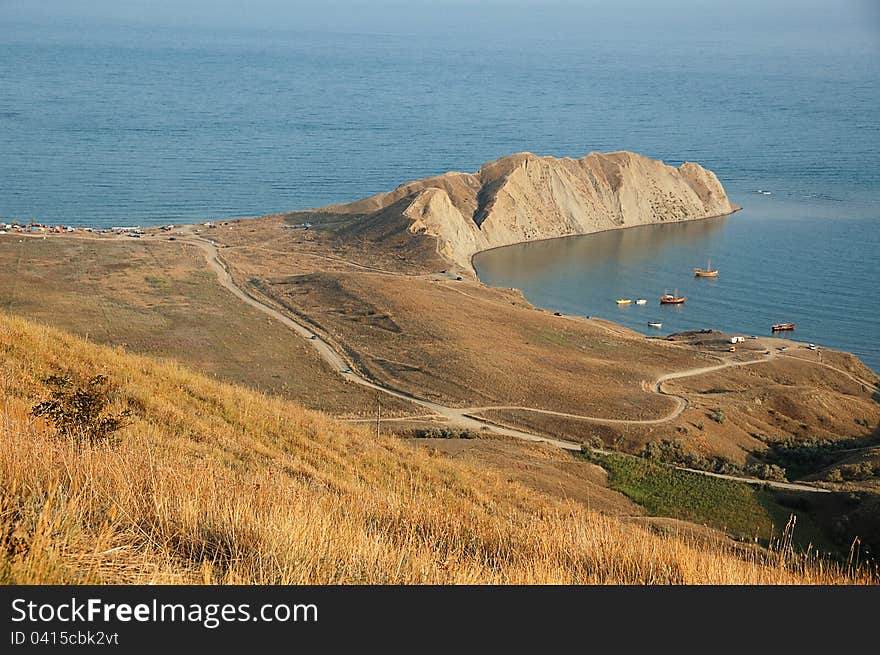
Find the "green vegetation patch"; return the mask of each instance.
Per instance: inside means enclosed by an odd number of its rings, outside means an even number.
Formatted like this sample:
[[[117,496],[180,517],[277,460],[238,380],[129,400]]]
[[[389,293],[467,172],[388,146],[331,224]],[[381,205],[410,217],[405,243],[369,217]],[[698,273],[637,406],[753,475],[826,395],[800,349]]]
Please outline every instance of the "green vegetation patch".
[[[144,278],[145,282],[154,290],[165,290],[169,288],[169,283],[166,278],[150,275],[146,275]]]
[[[609,472],[610,487],[623,493],[642,506],[652,515],[672,517],[709,525],[741,538],[769,538],[772,532],[778,533],[783,526],[775,526],[769,514],[758,499],[759,492],[747,484],[691,473],[639,458],[613,454],[593,455],[594,460]]]
[[[434,427],[416,430],[414,434],[415,438],[446,439],[473,439],[479,436],[476,432],[468,429],[459,429],[445,426]]]
[[[850,454],[852,450],[880,445],[880,432],[868,436],[841,440],[788,437],[782,440],[770,441],[760,435],[753,435],[767,442],[768,450],[761,455],[764,460],[783,467],[788,471],[790,479],[796,479],[833,465]],[[862,470],[852,470],[849,479],[868,479],[878,474],[870,467]],[[848,479],[844,474],[841,479]]]
[[[644,459],[620,454],[603,454],[593,451],[585,455],[609,472],[609,487],[622,493],[643,507],[650,515],[676,518],[714,527],[740,539],[758,539],[763,543],[780,536],[792,514],[797,517],[794,533],[794,544],[802,548],[812,544],[825,551],[833,548],[808,516],[779,503],[772,492],[740,482],[696,474]]]

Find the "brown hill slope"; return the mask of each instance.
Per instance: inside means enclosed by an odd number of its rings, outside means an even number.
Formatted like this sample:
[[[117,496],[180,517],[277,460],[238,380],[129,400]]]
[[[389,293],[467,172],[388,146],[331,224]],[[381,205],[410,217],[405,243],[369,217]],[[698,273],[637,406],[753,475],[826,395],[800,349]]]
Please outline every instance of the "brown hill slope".
[[[287,328],[253,310],[223,289],[207,266],[201,250],[182,242],[136,240],[75,238],[20,239],[15,235],[0,235],[0,310],[47,324],[103,344],[124,346],[128,351],[158,357],[169,357],[204,374],[294,400],[307,407],[335,414],[370,415],[376,411],[374,394],[344,381],[301,339],[292,336]],[[414,408],[397,399],[388,399],[385,413],[412,413]]]
[[[497,473],[475,469],[359,430],[282,400],[205,378],[174,365],[104,347],[0,314],[0,552],[0,583],[145,582],[346,583],[591,583],[834,583],[853,581],[841,568],[828,564],[821,568],[788,551],[770,553],[695,542],[684,535],[660,535],[527,489]],[[76,444],[54,435],[44,421],[29,417],[29,408],[48,394],[42,379],[60,370],[80,380],[101,372],[115,382],[114,412],[126,407],[134,412],[115,445]]]
[[[368,214],[367,224],[351,226],[362,239],[371,229],[374,240],[383,241],[387,231],[381,227],[389,218],[389,211],[407,221],[409,233],[436,236],[438,253],[466,270],[471,270],[470,257],[478,251],[519,242],[590,233],[609,229],[650,223],[691,220],[731,213],[734,209],[716,175],[697,164],[687,163],[673,167],[631,152],[610,153],[591,153],[580,159],[541,157],[528,153],[512,155],[486,164],[476,173],[453,172],[404,184],[392,191],[352,203],[322,208],[326,212],[340,214]]]

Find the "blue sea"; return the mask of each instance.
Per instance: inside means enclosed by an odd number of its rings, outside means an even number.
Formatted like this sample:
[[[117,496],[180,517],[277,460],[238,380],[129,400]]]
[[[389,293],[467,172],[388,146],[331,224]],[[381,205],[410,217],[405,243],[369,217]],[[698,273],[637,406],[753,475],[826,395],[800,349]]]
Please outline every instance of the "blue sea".
[[[797,321],[797,337],[854,351],[880,371],[880,256],[880,50],[876,31],[837,26],[839,33],[825,34],[822,23],[789,31],[784,25],[690,30],[640,23],[630,27],[581,20],[567,30],[563,20],[508,25],[487,20],[463,30],[451,18],[435,29],[358,28],[351,20],[342,28],[298,29],[295,23],[211,28],[91,19],[60,20],[13,12],[5,16],[0,6],[0,219],[96,226],[175,223],[257,215],[352,200],[395,187],[401,182],[450,170],[476,170],[483,162],[518,151],[577,157],[592,151],[631,150],[674,164],[694,160],[715,171],[743,211],[730,218],[698,225],[661,227],[511,248],[477,260],[485,282],[523,288],[534,303],[574,313],[605,316],[647,332],[644,321],[662,317],[664,331],[712,326],[763,333],[771,321]],[[689,294],[686,307],[661,313],[653,302],[665,286]],[[694,281],[688,273],[710,256],[723,272],[717,281]],[[649,311],[634,307],[620,311],[608,301],[623,295],[650,298]]]
[[[585,236],[521,244],[477,254],[474,263],[483,283],[522,289],[531,303],[565,313],[606,318],[646,334],[657,336],[688,330],[718,329],[743,335],[770,335],[773,323],[794,322],[797,328],[780,336],[853,352],[876,371],[880,369],[880,330],[878,326],[880,223],[877,219],[860,217],[843,218],[823,208],[747,195],[738,199],[746,208],[732,216],[677,224],[636,227]],[[668,290],[687,297],[685,305],[660,305],[659,296]],[[693,268],[705,268],[710,257],[712,268],[720,271],[717,279],[693,277]],[[647,299],[646,305],[617,306],[618,298]],[[661,329],[649,327],[647,322],[661,322]]]

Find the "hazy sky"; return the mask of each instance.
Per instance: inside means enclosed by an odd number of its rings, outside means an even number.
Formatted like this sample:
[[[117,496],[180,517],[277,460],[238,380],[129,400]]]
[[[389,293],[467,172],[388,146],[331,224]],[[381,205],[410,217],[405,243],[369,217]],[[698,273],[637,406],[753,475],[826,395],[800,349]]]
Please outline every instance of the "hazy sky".
[[[854,33],[874,39],[880,32],[880,0],[438,0],[79,0],[0,0],[0,31],[18,21],[44,23],[48,25],[107,24],[150,26],[199,27],[210,29],[249,28],[275,30],[303,30],[405,33],[459,32],[470,35],[507,30],[535,33],[572,33],[610,29],[646,29],[672,33],[701,31],[707,34],[766,33],[837,34]]]

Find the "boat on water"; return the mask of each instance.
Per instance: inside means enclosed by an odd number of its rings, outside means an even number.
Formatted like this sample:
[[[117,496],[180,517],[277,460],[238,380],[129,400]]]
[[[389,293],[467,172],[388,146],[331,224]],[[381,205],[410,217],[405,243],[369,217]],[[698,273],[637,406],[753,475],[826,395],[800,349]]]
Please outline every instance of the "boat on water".
[[[647,304],[647,300],[642,298],[635,300],[635,304],[639,305],[643,305]]]
[[[665,290],[663,295],[661,296],[659,300],[661,304],[683,304],[686,300],[686,296],[677,296],[677,288],[673,294],[669,294],[667,289]]]
[[[632,299],[617,299],[616,302],[617,305],[628,305],[632,303]]]
[[[648,326],[654,328],[659,328],[663,327],[661,322],[656,322],[650,321],[652,322],[648,322]]]
[[[707,266],[705,269],[699,268],[694,268],[694,276],[696,277],[717,278],[719,271],[711,268],[711,261],[707,258]]]
[[[781,323],[772,325],[772,332],[783,331],[791,331],[795,329],[795,323]]]

